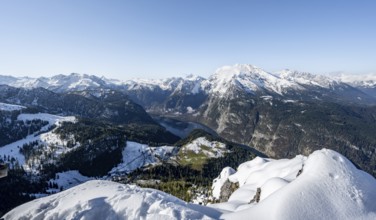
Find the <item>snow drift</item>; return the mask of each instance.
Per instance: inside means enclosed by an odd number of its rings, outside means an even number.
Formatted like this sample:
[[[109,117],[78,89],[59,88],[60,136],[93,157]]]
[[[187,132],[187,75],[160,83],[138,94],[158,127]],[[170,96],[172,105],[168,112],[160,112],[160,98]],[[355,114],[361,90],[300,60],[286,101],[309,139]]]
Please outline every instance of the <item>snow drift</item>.
[[[224,219],[246,219],[252,217],[254,219],[313,219],[376,219],[376,180],[370,175],[357,169],[350,161],[340,154],[331,150],[324,149],[313,153],[307,158],[302,156],[298,156],[290,160],[274,160],[259,158],[253,160],[242,164],[238,167],[238,172],[228,177],[230,181],[234,182],[239,181],[240,188],[232,194],[228,202],[219,204],[212,205],[212,207],[223,210],[227,212],[220,217]],[[261,188],[260,202],[249,203],[256,194],[257,188]]]
[[[190,204],[158,190],[147,189],[105,181],[90,181],[60,193],[47,197],[35,200],[15,208],[4,216],[5,219],[64,219],[203,219],[342,219],[376,219],[376,180],[370,175],[357,169],[350,161],[340,154],[331,150],[324,149],[313,153],[309,157],[299,156],[292,159],[275,160],[260,158],[241,164],[235,173],[230,168],[226,168],[217,179],[214,188],[220,187],[224,181],[238,182],[240,186],[225,203],[213,204],[208,207]],[[258,190],[259,196],[257,201],[253,199]]]
[[[132,185],[126,185],[108,181],[100,180],[93,180],[59,193],[24,204],[14,209],[5,215],[3,219],[102,219],[104,220],[121,219],[209,219],[218,218],[220,213],[212,208],[187,203],[177,198],[157,190],[140,188]]]

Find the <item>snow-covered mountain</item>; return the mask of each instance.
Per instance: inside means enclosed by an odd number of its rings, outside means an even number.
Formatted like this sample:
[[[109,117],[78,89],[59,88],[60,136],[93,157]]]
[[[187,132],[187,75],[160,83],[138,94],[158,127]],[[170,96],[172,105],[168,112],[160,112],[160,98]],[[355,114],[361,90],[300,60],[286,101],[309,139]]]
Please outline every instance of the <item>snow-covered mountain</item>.
[[[102,78],[92,75],[72,73],[69,75],[62,75],[62,74],[51,77],[44,77],[36,78],[24,77],[0,76],[0,84],[5,84],[13,87],[28,88],[28,89],[41,87],[56,92],[79,91],[94,88],[108,88],[112,85],[116,85],[117,81],[104,78],[103,76]]]
[[[209,78],[206,84],[209,84],[210,93],[215,93],[221,95],[225,95],[229,92],[237,88],[252,93],[265,90],[272,93],[276,93],[281,95],[289,89],[295,89],[299,90],[304,89],[291,79],[286,79],[265,71],[260,68],[250,65],[242,65],[238,64],[233,66],[225,66],[220,68],[211,76]]]
[[[194,95],[202,92],[206,94],[227,95],[231,91],[235,92],[239,90],[246,91],[250,93],[266,93],[278,95],[288,95],[288,91],[295,91],[295,93],[300,93],[306,91],[314,90],[318,88],[335,90],[339,88],[342,90],[348,87],[347,83],[355,87],[375,87],[376,82],[374,74],[361,78],[355,75],[337,75],[332,78],[327,76],[289,70],[284,70],[274,73],[268,72],[258,67],[248,64],[237,64],[232,66],[225,66],[218,68],[216,72],[206,79],[202,77],[191,75],[184,77],[175,77],[164,79],[136,79],[123,81],[90,75],[73,73],[69,75],[58,75],[51,77],[43,77],[37,78],[5,76],[0,75],[0,84],[4,84],[15,87],[30,88],[42,87],[56,92],[79,91],[90,89],[102,88],[115,88],[131,94],[142,101],[142,97],[147,91],[157,93],[163,93],[157,96],[165,95],[164,99],[169,99],[169,97],[179,95]]]
[[[299,156],[292,159],[275,160],[258,158],[240,165],[237,172],[233,171],[217,178],[214,182],[220,182],[225,184],[214,184],[222,194],[226,184],[237,183],[238,187],[226,202],[204,206],[187,203],[177,198],[157,190],[140,188],[132,185],[126,185],[100,180],[90,181],[54,195],[35,200],[17,207],[3,216],[5,220],[25,218],[30,219],[91,219],[95,218],[108,219],[249,219],[284,219],[288,220],[305,219],[376,219],[376,190],[376,180],[368,174],[359,170],[347,159],[342,155],[334,151],[324,149],[315,152],[307,157]]]

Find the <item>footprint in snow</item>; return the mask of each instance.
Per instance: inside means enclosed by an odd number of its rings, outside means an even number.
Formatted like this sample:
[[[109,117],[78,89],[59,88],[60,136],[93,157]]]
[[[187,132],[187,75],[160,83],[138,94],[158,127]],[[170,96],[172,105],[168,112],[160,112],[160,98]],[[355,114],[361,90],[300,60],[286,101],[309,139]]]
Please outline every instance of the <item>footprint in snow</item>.
[[[343,158],[339,156],[336,155],[332,157],[335,161],[338,161],[342,163],[344,162]]]
[[[331,173],[329,173],[329,176],[333,179],[338,179],[339,177],[339,175]]]

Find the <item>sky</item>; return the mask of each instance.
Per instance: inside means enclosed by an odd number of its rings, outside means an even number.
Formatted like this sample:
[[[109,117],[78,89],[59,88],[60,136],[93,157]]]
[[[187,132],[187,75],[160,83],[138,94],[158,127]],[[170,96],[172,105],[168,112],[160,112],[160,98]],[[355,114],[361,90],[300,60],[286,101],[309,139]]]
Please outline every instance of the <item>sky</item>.
[[[189,0],[183,1],[173,0],[118,0],[99,1],[93,0],[32,0],[0,0],[0,75],[39,77],[73,73],[83,73],[125,80],[133,78],[161,78],[191,74],[208,76],[221,66],[237,64],[251,64],[272,72],[287,68],[297,70],[323,74],[342,71],[355,74],[376,73],[376,1],[370,0],[311,0],[273,0]]]

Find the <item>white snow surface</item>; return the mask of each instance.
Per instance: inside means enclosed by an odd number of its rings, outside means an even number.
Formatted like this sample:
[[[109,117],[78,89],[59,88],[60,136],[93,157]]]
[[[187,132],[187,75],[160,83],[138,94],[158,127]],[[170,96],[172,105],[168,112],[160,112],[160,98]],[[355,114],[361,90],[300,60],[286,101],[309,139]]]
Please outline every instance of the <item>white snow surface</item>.
[[[117,173],[129,173],[139,168],[150,165],[155,165],[161,162],[170,158],[175,148],[175,147],[171,146],[167,146],[153,147],[143,144],[137,143],[138,142],[127,141],[126,147],[124,149],[122,153],[123,157],[122,159],[122,163],[119,164],[110,171],[111,176]]]
[[[25,108],[26,108],[26,107],[18,105],[9,104],[0,102],[0,111],[14,111],[21,110]]]
[[[177,198],[157,190],[151,189],[145,189],[131,185],[125,185],[113,182],[100,180],[93,180],[59,193],[46,197],[34,200],[18,207],[7,213],[4,217],[5,220],[22,219],[36,220],[41,219],[99,219],[103,220],[124,219],[159,219],[163,220],[176,219],[215,219],[219,217],[219,212],[211,208],[187,203]]]
[[[186,203],[172,196],[154,189],[147,189],[105,181],[90,181],[57,194],[26,203],[12,210],[3,217],[7,219],[161,219],[229,219],[233,220],[242,219],[298,220],[303,219],[370,219],[376,219],[376,180],[371,175],[359,170],[347,159],[343,155],[331,150],[323,149],[314,152],[307,157],[297,156],[292,159],[271,160],[258,157],[253,160],[240,165],[236,173],[228,176],[229,181],[239,181],[240,188],[234,192],[228,202],[216,204],[212,204],[207,207]],[[261,188],[261,199],[259,203],[249,203],[253,197],[257,188]],[[226,179],[227,173],[231,173],[230,168],[225,168],[222,179]],[[297,177],[298,172],[304,165],[303,172]]]
[[[325,149],[313,152],[309,157],[298,156],[290,160],[285,159],[281,160],[274,160],[258,158],[240,165],[237,172],[229,177],[230,181],[239,181],[240,188],[233,193],[228,202],[224,203],[211,205],[211,206],[225,211],[221,218],[226,219],[276,219],[280,220],[287,219],[376,219],[376,180],[370,175],[357,169],[350,161],[340,154],[331,150]],[[258,187],[261,187],[261,199],[259,203],[248,204],[253,197]],[[303,172],[296,178],[296,175],[304,164]]]

